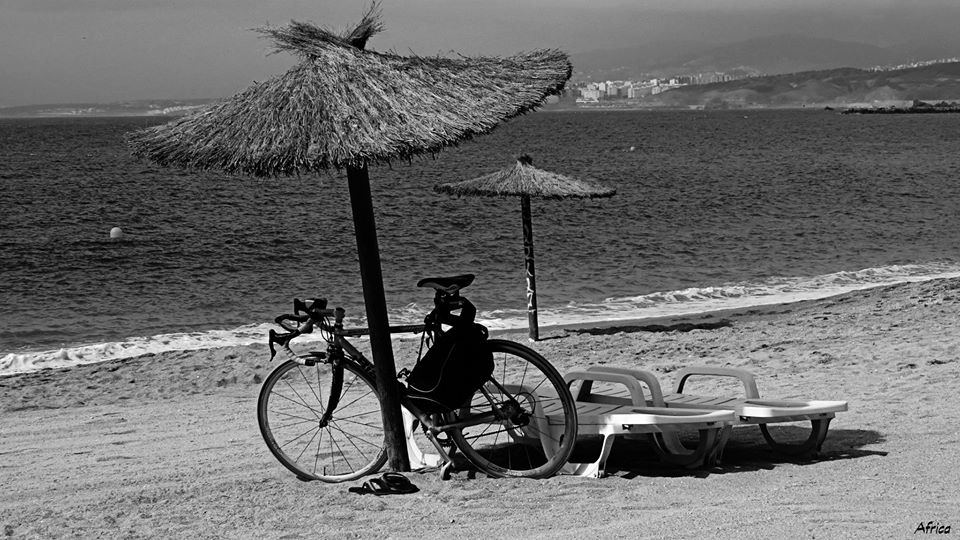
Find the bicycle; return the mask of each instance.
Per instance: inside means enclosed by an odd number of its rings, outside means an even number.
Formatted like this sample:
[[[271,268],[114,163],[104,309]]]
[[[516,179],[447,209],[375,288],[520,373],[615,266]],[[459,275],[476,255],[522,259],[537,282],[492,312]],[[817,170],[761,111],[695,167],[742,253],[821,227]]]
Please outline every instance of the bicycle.
[[[258,425],[271,453],[302,481],[344,482],[377,472],[387,461],[384,432],[374,365],[346,339],[370,333],[364,329],[343,329],[344,309],[328,309],[325,298],[307,302],[294,300],[294,314],[277,316],[276,321],[287,333],[269,332],[272,359],[281,351],[287,360],[272,371],[263,382],[258,401]],[[569,457],[577,437],[576,405],[562,376],[543,356],[522,344],[500,339],[488,339],[484,343],[494,357],[494,372],[471,398],[451,412],[425,412],[412,403],[401,380],[410,372],[401,370],[397,377],[409,452],[421,466],[438,465],[444,478],[449,477],[457,450],[477,469],[493,477],[549,477],[561,469]],[[391,333],[412,332],[421,334],[420,355],[445,332],[443,327],[473,320],[477,308],[459,293],[475,279],[472,273],[458,276],[422,279],[416,286],[434,288],[434,307],[421,325],[390,327]],[[326,350],[297,355],[290,348],[290,341],[317,328],[328,345]],[[418,426],[438,453],[428,460],[413,441],[413,433]]]

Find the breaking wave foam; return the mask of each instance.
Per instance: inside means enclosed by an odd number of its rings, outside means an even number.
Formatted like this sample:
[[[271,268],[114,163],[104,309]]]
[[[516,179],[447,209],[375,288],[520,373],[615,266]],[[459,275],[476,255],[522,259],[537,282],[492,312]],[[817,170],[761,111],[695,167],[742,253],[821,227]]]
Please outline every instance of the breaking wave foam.
[[[597,303],[570,303],[560,308],[542,307],[537,312],[541,327],[559,325],[583,325],[610,321],[633,320],[784,303],[828,297],[846,292],[899,283],[960,277],[960,264],[933,263],[921,265],[901,265],[808,277],[777,277],[758,282],[746,282],[654,293],[629,297],[609,298]],[[268,332],[274,325],[265,323],[245,326],[237,329],[136,337],[120,342],[101,343],[46,351],[9,353],[0,358],[0,376],[35,371],[47,368],[60,368],[177,350],[195,350],[264,342]],[[528,314],[522,310],[492,310],[479,313],[478,317],[490,330],[512,330],[526,328]],[[390,314],[392,324],[412,324],[420,322],[427,311],[416,304],[410,304]],[[320,340],[320,336],[316,334],[302,337],[302,342]],[[363,326],[362,319],[346,322],[347,327]]]

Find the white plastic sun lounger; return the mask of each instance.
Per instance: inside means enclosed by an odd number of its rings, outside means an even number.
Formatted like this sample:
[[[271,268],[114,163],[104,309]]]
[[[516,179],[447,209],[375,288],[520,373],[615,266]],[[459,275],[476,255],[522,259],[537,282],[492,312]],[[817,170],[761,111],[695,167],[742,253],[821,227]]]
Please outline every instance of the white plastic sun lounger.
[[[830,422],[838,412],[846,411],[848,407],[847,401],[795,400],[761,399],[754,374],[742,369],[715,367],[691,367],[680,370],[677,374],[677,383],[674,393],[663,394],[654,374],[644,370],[603,366],[590,366],[588,372],[627,375],[646,384],[652,397],[643,404],[665,407],[671,410],[727,410],[735,413],[735,425],[748,424],[758,425],[766,442],[776,451],[793,456],[800,456],[814,454],[819,451],[826,437]],[[730,377],[740,380],[744,390],[744,396],[703,396],[682,393],[688,380],[695,376]],[[790,444],[776,441],[769,432],[766,424],[793,422],[811,421],[811,432],[804,442]],[[631,394],[607,395],[608,402],[626,404],[642,404]],[[675,448],[677,442],[666,439],[661,443],[670,448]]]
[[[568,372],[564,377],[568,384],[580,382],[581,391],[575,394],[578,420],[578,436],[597,435],[603,437],[599,455],[593,462],[581,463],[568,462],[564,469],[566,473],[600,478],[605,474],[605,466],[616,436],[623,435],[657,434],[696,430],[700,432],[699,446],[693,451],[682,449],[682,464],[713,462],[721,451],[725,440],[722,436],[723,431],[735,421],[732,411],[706,410],[691,408],[680,410],[646,405],[642,387],[637,379],[627,374],[580,371]],[[589,391],[590,384],[601,381],[615,384],[622,387],[638,405],[630,403],[605,403],[602,396],[592,395]],[[666,451],[660,456],[669,458],[671,453]],[[549,408],[545,411],[548,421],[551,416]],[[556,425],[561,428],[559,420]]]
[[[587,463],[566,463],[562,473],[598,478],[604,476],[605,466],[616,435],[634,435],[696,430],[701,434],[698,447],[692,451],[684,449],[680,464],[711,462],[720,452],[725,439],[721,436],[735,420],[733,412],[690,408],[681,410],[643,405],[635,406],[627,402],[620,404],[603,403],[604,396],[596,396],[600,401],[593,401],[588,392],[576,403],[578,419],[578,435],[599,435],[603,437],[600,454],[594,461]],[[560,404],[554,399],[541,399],[533,389],[509,385],[508,390],[532,397],[538,404],[533,415],[534,425],[512,428],[508,431],[514,439],[523,439],[529,444],[539,446],[548,456],[556,451],[557,440],[564,428]],[[626,374],[574,371],[564,376],[567,382],[583,381],[587,385],[594,381],[617,383],[630,396],[642,404],[645,399],[641,385],[636,378]],[[413,469],[440,466],[444,460],[434,452],[424,452],[414,439],[417,424],[414,416],[403,409],[408,455]]]

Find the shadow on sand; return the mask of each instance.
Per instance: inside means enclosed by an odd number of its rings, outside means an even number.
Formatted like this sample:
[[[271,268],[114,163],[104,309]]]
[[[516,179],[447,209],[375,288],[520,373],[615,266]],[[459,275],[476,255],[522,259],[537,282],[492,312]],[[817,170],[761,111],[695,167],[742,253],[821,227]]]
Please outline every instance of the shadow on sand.
[[[653,332],[688,332],[694,330],[711,330],[733,326],[730,320],[724,320],[695,323],[680,323],[669,325],[654,324],[644,325],[628,325],[594,328],[570,329],[565,329],[566,332],[570,333],[596,335],[610,335],[620,333]]]
[[[818,456],[803,458],[793,457],[774,452],[765,442],[756,426],[742,426],[734,429],[724,450],[721,462],[714,466],[695,469],[688,469],[660,461],[651,443],[646,438],[630,439],[618,436],[606,465],[607,475],[626,478],[643,477],[693,477],[704,478],[711,475],[775,469],[780,464],[814,464],[820,462],[862,458],[872,456],[886,456],[887,452],[865,449],[864,447],[885,442],[885,437],[875,430],[831,429]],[[570,461],[577,462],[593,461],[599,453],[600,438],[585,438],[578,444]],[[785,426],[779,428],[778,437],[782,436],[786,440],[803,440],[810,431],[803,427]]]

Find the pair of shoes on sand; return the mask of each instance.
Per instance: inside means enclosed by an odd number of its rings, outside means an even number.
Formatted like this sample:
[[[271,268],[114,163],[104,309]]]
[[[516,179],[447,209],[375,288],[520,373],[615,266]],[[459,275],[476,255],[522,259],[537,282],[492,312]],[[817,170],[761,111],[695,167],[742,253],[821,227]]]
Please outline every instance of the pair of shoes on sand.
[[[348,491],[359,494],[370,494],[378,496],[396,494],[408,494],[418,492],[420,489],[402,474],[394,472],[387,472],[380,477],[369,480],[359,487],[351,487]]]

